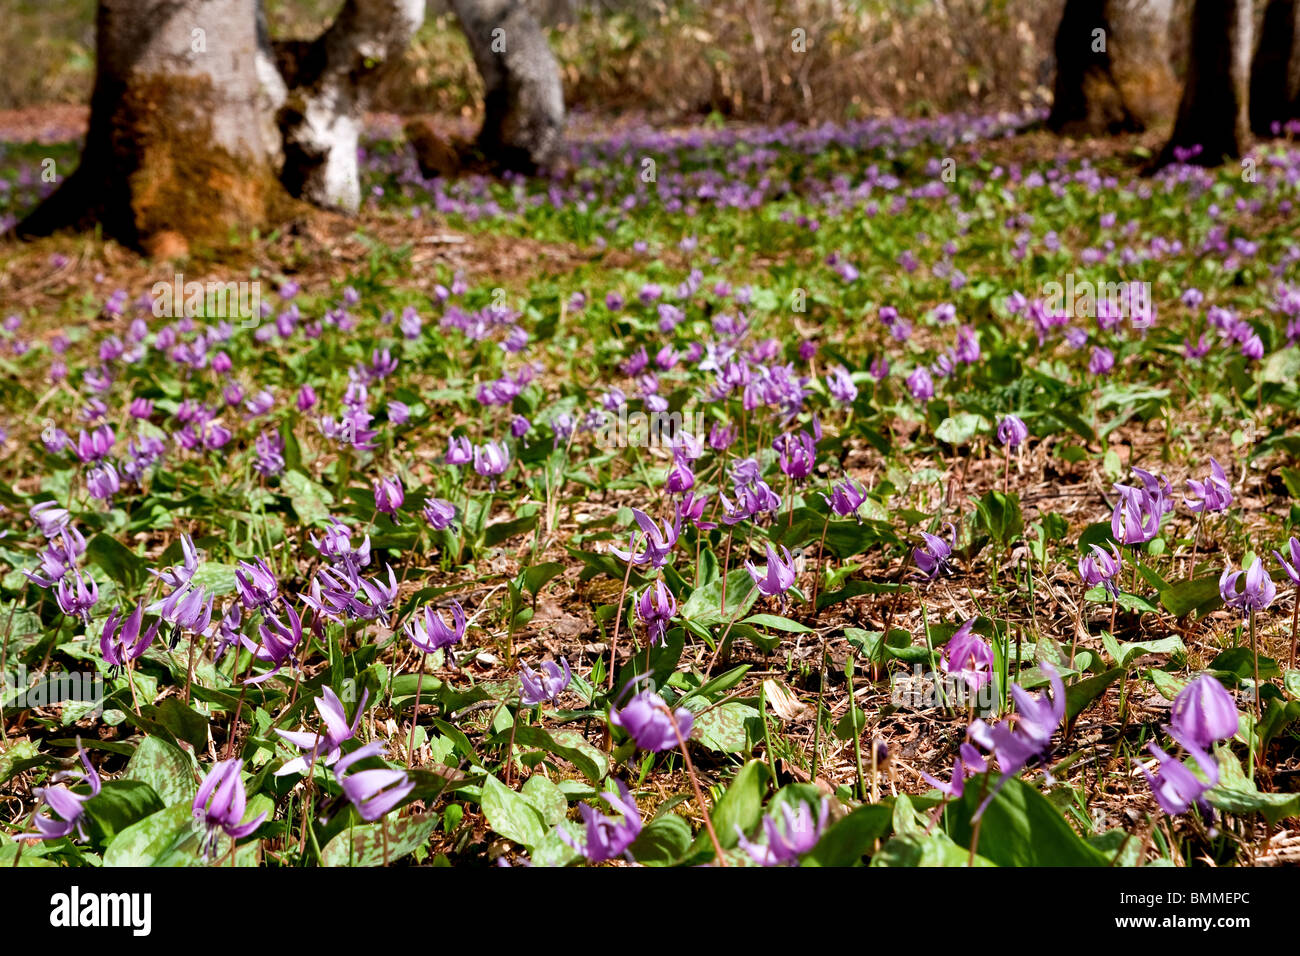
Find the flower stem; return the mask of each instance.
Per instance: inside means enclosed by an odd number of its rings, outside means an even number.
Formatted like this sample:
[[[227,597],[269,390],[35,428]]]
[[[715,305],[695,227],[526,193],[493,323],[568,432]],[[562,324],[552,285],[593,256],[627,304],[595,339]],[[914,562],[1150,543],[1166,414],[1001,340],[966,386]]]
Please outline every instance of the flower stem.
[[[699,785],[687,745],[681,734],[675,715],[664,704],[663,709],[668,716],[669,722],[678,740],[680,748],[697,803],[703,816],[706,829],[714,848],[718,865],[725,868],[727,865],[721,845],[713,825],[709,809],[705,802],[702,791]]]

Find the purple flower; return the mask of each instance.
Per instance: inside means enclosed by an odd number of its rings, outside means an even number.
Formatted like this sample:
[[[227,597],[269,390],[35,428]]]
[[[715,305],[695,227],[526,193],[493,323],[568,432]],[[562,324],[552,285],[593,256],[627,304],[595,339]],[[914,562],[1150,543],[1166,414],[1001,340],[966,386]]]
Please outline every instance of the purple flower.
[[[836,365],[829,370],[826,376],[826,382],[827,388],[833,398],[842,405],[852,405],[858,394],[858,390],[852,379],[850,372],[843,365]]]
[[[1169,735],[1189,753],[1208,779],[1202,782],[1182,761],[1171,756],[1152,741],[1148,743],[1148,749],[1158,761],[1157,773],[1154,777],[1145,766],[1138,767],[1146,779],[1158,804],[1165,813],[1172,815],[1184,814],[1194,805],[1199,806],[1204,813],[1208,814],[1212,811],[1204,795],[1218,783],[1219,769],[1215,758],[1190,740],[1181,739],[1177,733],[1171,730]]]
[[[1225,605],[1239,609],[1246,615],[1254,611],[1261,611],[1267,608],[1276,596],[1276,587],[1260,558],[1256,557],[1250,568],[1245,571],[1232,571],[1229,565],[1220,577],[1220,593]],[[1238,591],[1238,582],[1244,573],[1245,579],[1242,589]]]
[[[521,664],[520,676],[521,688],[520,699],[523,706],[535,706],[547,701],[554,702],[570,683],[572,675],[566,659],[561,658],[558,664],[554,661],[544,661],[536,671],[525,664]]]
[[[947,526],[951,533],[949,541],[944,541],[941,537],[925,532],[920,532],[925,544],[913,550],[913,560],[917,567],[930,581],[946,573],[952,573],[950,561],[955,544],[956,529],[950,522]]]
[[[1119,588],[1115,580],[1122,568],[1122,558],[1116,546],[1112,543],[1110,552],[1105,551],[1095,544],[1091,545],[1092,554],[1086,556],[1080,560],[1078,567],[1079,574],[1085,585],[1091,587],[1103,585],[1112,598],[1118,598]]]
[[[29,511],[29,516],[37,525],[43,536],[49,539],[68,526],[70,519],[70,513],[53,501],[42,501],[32,507]]]
[[[86,488],[91,497],[98,500],[107,501],[120,490],[121,486],[120,476],[114,465],[108,462],[99,462],[88,469],[86,476]]]
[[[651,643],[664,643],[668,623],[677,611],[677,601],[660,577],[653,585],[647,586],[636,602],[637,614],[648,630],[648,638]]]
[[[1284,572],[1296,586],[1300,588],[1300,540],[1295,537],[1290,537],[1288,544],[1290,564],[1278,550],[1273,552],[1279,561]]]
[[[766,543],[767,566],[761,573],[751,561],[746,560],[745,567],[760,593],[770,597],[780,597],[784,603],[785,592],[794,585],[796,578],[795,562],[788,548],[781,546],[779,555],[771,543]]]
[[[941,668],[943,672],[963,682],[970,692],[976,692],[991,679],[994,657],[991,645],[973,632],[974,618],[963,623],[945,645],[941,662]]]
[[[181,534],[182,564],[178,566],[173,566],[161,572],[149,568],[149,572],[170,588],[177,589],[186,586],[199,566],[199,554],[189,534]]]
[[[1152,495],[1147,489],[1117,484],[1114,488],[1120,497],[1116,504],[1111,521],[1112,535],[1117,542],[1127,545],[1149,542],[1158,535],[1162,516],[1164,512],[1162,497]]]
[[[1234,699],[1218,680],[1209,674],[1203,674],[1190,682],[1175,696],[1171,710],[1171,732],[1195,747],[1208,749],[1216,742],[1232,738],[1239,730],[1239,717]]]
[[[202,844],[202,859],[207,860],[215,848],[218,837],[222,831],[233,840],[239,840],[255,831],[267,817],[265,811],[246,823],[242,822],[246,806],[246,792],[241,778],[242,760],[230,759],[217,763],[205,777],[192,803],[193,816],[206,826],[206,835]]]
[[[84,577],[79,569],[73,568],[71,572],[71,580],[67,577],[60,579],[55,588],[55,596],[59,607],[67,616],[78,616],[88,623],[90,619],[90,611],[97,602],[99,594],[97,584],[88,575]]]
[[[568,845],[582,854],[589,862],[600,862],[624,856],[640,834],[642,827],[640,812],[627,786],[621,781],[616,781],[619,792],[616,796],[604,791],[600,795],[621,817],[605,817],[586,803],[579,804],[579,811],[585,823],[585,840],[578,842],[561,827],[558,831],[560,838]]]
[[[389,478],[380,478],[373,483],[374,499],[375,507],[377,511],[395,518],[404,501],[404,490],[400,480],[396,475]]]
[[[497,480],[506,470],[510,463],[509,451],[504,445],[492,440],[474,448],[473,461],[474,470],[481,476],[491,479],[491,484],[494,489]]]
[[[1093,348],[1088,367],[1090,375],[1097,376],[1107,375],[1113,368],[1115,363],[1114,354],[1105,347],[1098,346]]]
[[[364,691],[351,724],[347,722],[345,710],[342,703],[331,688],[323,687],[321,697],[314,699],[314,704],[325,725],[325,734],[274,729],[277,734],[305,753],[288,761],[274,773],[275,777],[297,773],[308,774],[311,764],[319,761],[324,766],[331,766],[339,759],[341,743],[354,737],[368,699],[368,690]]]
[[[422,513],[429,526],[434,530],[444,530],[451,527],[454,523],[456,515],[456,508],[451,502],[441,499],[433,498],[426,500]]]
[[[674,455],[673,463],[668,470],[665,480],[665,490],[670,494],[681,494],[687,492],[694,487],[695,477],[688,461]]]
[[[296,406],[300,412],[307,412],[317,404],[317,395],[313,387],[309,384],[303,384],[298,392],[296,400]]]
[[[1012,448],[1016,448],[1026,440],[1029,434],[1028,429],[1024,422],[1017,415],[1008,415],[1001,420],[997,427],[997,437],[1000,444]]]
[[[1191,512],[1217,512],[1227,509],[1233,502],[1234,498],[1229,481],[1223,469],[1215,459],[1211,457],[1211,474],[1203,481],[1187,480],[1189,495],[1186,503]]]
[[[757,844],[745,838],[740,828],[736,827],[739,845],[759,866],[796,866],[801,856],[814,848],[820,839],[827,823],[829,812],[829,803],[824,797],[820,803],[817,817],[814,821],[811,805],[802,801],[798,811],[793,811],[788,803],[780,806],[783,827],[774,814],[765,815],[762,826],[767,839],[765,844]]]
[[[833,512],[840,517],[855,516],[861,522],[859,510],[868,497],[864,488],[856,483],[852,478],[846,476],[843,481],[832,486],[830,497],[821,495]]]
[[[373,822],[380,819],[400,803],[414,789],[415,784],[404,771],[388,768],[356,771],[350,774],[345,773],[354,763],[367,758],[381,756],[384,751],[384,743],[376,741],[366,745],[337,761],[334,767],[334,775],[344,794],[353,805],[364,821]]]
[[[474,461],[474,449],[468,437],[462,436],[453,436],[449,441],[449,446],[444,458],[444,462],[449,465],[463,465]]]
[[[398,401],[390,401],[387,406],[388,419],[391,424],[399,426],[406,424],[409,420],[410,412],[409,406],[402,402]]]
[[[112,609],[104,624],[100,639],[100,648],[104,661],[114,669],[126,666],[130,661],[139,658],[155,639],[161,622],[157,620],[148,630],[142,631],[144,605],[140,603],[128,617],[119,617],[117,608]]]
[[[15,835],[16,840],[34,839],[47,840],[59,839],[76,833],[80,839],[85,840],[87,836],[83,827],[84,803],[101,792],[101,781],[78,737],[77,742],[78,754],[86,773],[74,771],[60,771],[51,777],[52,782],[60,783],[59,787],[33,788],[33,795],[49,808],[54,816],[36,816],[34,822],[37,832]],[[88,794],[75,793],[59,781],[74,780],[89,786],[90,790]]]
[[[188,585],[146,607],[147,612],[158,614],[173,627],[172,640],[173,647],[182,630],[188,630],[196,634],[205,634],[209,628],[214,600],[214,595],[208,593],[204,587]]]
[[[802,484],[811,475],[816,463],[816,444],[811,436],[801,431],[793,435],[787,433],[779,436],[773,443],[773,447],[778,451],[780,470],[797,484]]]
[[[920,402],[926,402],[933,398],[935,393],[932,377],[928,369],[923,366],[919,366],[905,380],[908,387],[914,399]]]
[[[250,610],[266,607],[274,602],[278,595],[278,582],[274,574],[261,558],[257,556],[252,563],[239,561],[235,573],[236,590],[243,605]]]
[[[970,739],[996,758],[1002,777],[998,784],[976,811],[979,816],[1004,783],[1026,767],[1044,758],[1049,748],[1052,737],[1065,715],[1065,688],[1054,665],[1045,662],[1040,666],[1048,676],[1052,690],[1051,698],[1044,695],[1034,699],[1018,685],[1013,684],[1010,690],[1018,708],[1014,726],[1009,720],[991,726],[981,719],[973,722],[969,729]]]
[[[246,684],[260,684],[279,672],[285,664],[294,660],[294,653],[302,638],[302,623],[300,614],[284,600],[285,620],[268,608],[263,610],[263,620],[259,627],[260,644],[250,648],[255,659],[272,664],[272,669],[265,673],[245,680]]]
[[[680,741],[689,739],[693,724],[694,715],[688,709],[680,708],[671,713],[662,697],[650,690],[645,690],[633,696],[621,710],[611,710],[609,722],[629,734],[640,749],[657,752],[668,750],[678,746]]]
[[[410,641],[422,652],[427,654],[460,642],[464,636],[466,628],[466,620],[461,604],[453,601],[451,609],[453,621],[450,626],[445,623],[432,604],[426,605],[422,610],[422,614],[417,614],[403,626],[403,631]]]
[[[680,533],[679,518],[670,525],[666,520],[661,528],[646,513],[634,508],[633,515],[636,522],[645,536],[644,550],[639,554],[635,550],[638,534],[634,531],[629,541],[628,550],[623,550],[610,546],[610,553],[622,560],[637,565],[649,564],[655,568],[662,568],[667,562],[667,558],[678,541]]]
[[[959,746],[959,757],[954,763],[950,781],[946,783],[921,770],[922,777],[932,786],[940,791],[947,799],[958,800],[963,796],[965,779],[973,774],[986,772],[987,766],[986,760],[972,744],[964,742]]]

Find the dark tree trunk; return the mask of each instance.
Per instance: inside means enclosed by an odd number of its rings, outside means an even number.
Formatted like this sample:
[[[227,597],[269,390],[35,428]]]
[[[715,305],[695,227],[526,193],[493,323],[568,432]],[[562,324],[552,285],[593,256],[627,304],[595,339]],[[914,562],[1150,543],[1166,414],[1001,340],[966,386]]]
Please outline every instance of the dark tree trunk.
[[[1249,140],[1248,104],[1253,12],[1250,0],[1195,0],[1191,16],[1191,35],[1187,76],[1173,133],[1156,163],[1159,167],[1178,160],[1206,166],[1218,165],[1226,158],[1240,157]]]
[[[477,143],[487,160],[503,168],[531,172],[554,161],[561,146],[565,119],[562,87],[558,66],[540,26],[529,11],[525,0],[453,0],[453,6],[465,33],[485,88],[485,118]]]
[[[1055,131],[1075,135],[1097,135],[1140,130],[1171,112],[1176,99],[1176,85],[1169,62],[1168,37],[1172,0],[1067,0],[1055,39],[1056,73],[1053,108],[1047,123]]]
[[[1295,0],[1270,0],[1264,12],[1260,38],[1251,67],[1250,84],[1250,123],[1253,133],[1262,137],[1277,135],[1275,128],[1300,115],[1300,22],[1300,3]]]
[[[425,0],[348,0],[330,28],[301,52],[296,62],[286,69],[290,89],[279,114],[284,146],[283,182],[291,193],[320,206],[353,213],[361,204],[357,157],[359,134],[371,92],[384,71],[399,59],[424,18]]]
[[[99,221],[107,234],[135,247],[146,247],[160,235],[207,239],[226,235],[231,227],[252,226],[266,220],[268,205],[277,191],[278,136],[267,113],[258,60],[265,62],[256,27],[255,0],[100,0],[97,17],[97,65],[89,129],[79,166],[44,203],[17,226],[18,235],[33,236]]]
[[[97,24],[97,71],[86,143],[78,169],[15,229],[20,236],[34,236],[100,221],[107,235],[145,251],[183,252],[190,241],[221,243],[231,232],[279,220],[290,207],[288,193],[324,207],[355,212],[360,196],[357,162],[358,135],[369,92],[378,74],[402,52],[423,19],[424,0],[349,0],[331,27],[314,43],[302,44],[287,81],[274,58],[259,0],[100,0]]]

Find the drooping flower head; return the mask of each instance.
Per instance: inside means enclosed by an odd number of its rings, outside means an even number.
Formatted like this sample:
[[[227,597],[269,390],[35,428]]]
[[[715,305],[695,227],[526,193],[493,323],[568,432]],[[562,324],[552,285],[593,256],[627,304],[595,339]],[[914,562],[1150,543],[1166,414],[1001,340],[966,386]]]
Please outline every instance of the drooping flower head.
[[[1028,439],[1028,429],[1024,422],[1016,415],[1008,415],[1001,420],[997,427],[997,438],[1000,444],[1014,449]]]
[[[963,623],[944,646],[941,668],[944,673],[963,683],[969,692],[974,693],[990,681],[992,675],[994,660],[992,646],[972,630],[976,619],[972,618]]]
[[[558,664],[554,661],[545,661],[535,670],[521,663],[520,677],[521,687],[520,699],[524,706],[536,706],[544,702],[554,702],[570,683],[572,675],[566,659],[561,658]]]
[[[87,838],[84,825],[85,802],[101,793],[101,780],[77,737],[78,755],[86,772],[60,771],[50,778],[57,786],[34,788],[32,794],[51,810],[52,816],[36,816],[33,822],[37,832],[15,835],[16,840],[33,839],[52,840],[76,834],[82,841]],[[76,793],[63,783],[66,780],[74,780],[89,787],[89,793]]]
[[[662,697],[653,691],[648,689],[635,694],[622,709],[611,709],[609,720],[613,726],[621,728],[632,737],[639,749],[657,752],[668,750],[679,746],[679,738],[683,742],[689,739],[693,725],[694,715],[684,707],[671,712]],[[633,680],[629,686],[635,685],[641,678]]]
[[[745,567],[759,592],[770,597],[777,597],[785,602],[785,592],[794,585],[796,578],[795,561],[788,548],[781,546],[779,555],[770,542],[766,544],[767,566],[762,572],[750,561],[745,561]]]
[[[829,813],[829,802],[823,797],[815,819],[810,803],[801,802],[798,811],[793,811],[788,803],[781,806],[779,822],[776,814],[768,814],[763,818],[762,827],[767,840],[761,844],[748,840],[737,825],[736,829],[739,845],[759,866],[796,866],[801,857],[816,846],[825,828]]]
[[[945,542],[941,537],[925,532],[919,532],[925,544],[913,550],[913,560],[917,567],[928,579],[933,580],[943,574],[953,573],[950,561],[955,546],[956,528],[949,522],[950,540]]]
[[[664,643],[668,623],[677,611],[677,601],[662,579],[658,578],[642,592],[636,603],[637,615],[647,628],[649,642],[653,644]]]
[[[308,773],[312,763],[317,762],[326,767],[331,766],[340,758],[340,744],[354,737],[367,704],[369,691],[365,689],[352,721],[349,725],[343,704],[331,688],[323,687],[321,696],[316,698],[313,702],[325,726],[324,734],[301,731],[289,731],[273,728],[277,734],[304,752],[301,755],[288,761],[274,773],[275,777],[296,773]]]
[[[441,616],[434,605],[428,604],[403,626],[403,632],[416,648],[424,653],[431,653],[459,642],[464,636],[467,624],[464,612],[459,602],[453,601],[451,606],[452,622],[449,626]]]
[[[624,856],[640,834],[642,827],[641,815],[628,787],[620,780],[616,780],[618,795],[602,792],[600,795],[620,817],[606,817],[586,803],[579,804],[579,811],[583,818],[585,826],[585,839],[580,841],[572,837],[561,827],[558,832],[561,839],[568,845],[582,854],[589,862],[600,862]]]
[[[242,822],[246,806],[246,792],[241,776],[243,761],[233,758],[216,763],[205,777],[192,803],[192,815],[206,827],[206,834],[202,844],[202,859],[207,860],[215,848],[218,837],[223,832],[233,840],[239,840],[255,831],[267,817],[265,811],[248,822]]]
[[[334,767],[334,775],[344,794],[353,805],[364,821],[373,822],[380,819],[400,803],[415,788],[415,783],[404,770],[387,768],[362,770],[346,773],[352,765],[363,759],[382,756],[386,747],[382,742],[376,741],[365,745],[337,761]]]
[[[1215,459],[1211,457],[1211,472],[1204,481],[1187,480],[1189,494],[1186,501],[1188,509],[1196,513],[1205,512],[1210,513],[1222,511],[1230,507],[1234,499],[1230,484],[1223,469]]]
[[[1171,709],[1171,731],[1191,745],[1208,750],[1216,742],[1232,738],[1239,730],[1239,717],[1237,707],[1231,695],[1216,678],[1207,673],[1192,680],[1175,696]]]
[[[1247,571],[1232,571],[1230,566],[1226,567],[1220,578],[1220,594],[1225,604],[1238,609],[1247,616],[1253,611],[1261,611],[1267,608],[1276,596],[1276,587],[1260,558],[1256,557]],[[1239,591],[1238,584],[1244,574],[1245,579]]]
[[[1081,580],[1089,587],[1103,585],[1112,598],[1118,598],[1119,592],[1117,577],[1122,568],[1122,558],[1116,546],[1112,543],[1110,552],[1101,549],[1096,543],[1091,545],[1091,553],[1082,558],[1077,566]]]

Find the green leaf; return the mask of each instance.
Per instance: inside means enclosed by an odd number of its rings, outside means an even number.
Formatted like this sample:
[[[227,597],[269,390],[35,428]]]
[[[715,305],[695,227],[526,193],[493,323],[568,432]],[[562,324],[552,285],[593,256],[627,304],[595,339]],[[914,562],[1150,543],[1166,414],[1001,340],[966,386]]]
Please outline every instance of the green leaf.
[[[1207,576],[1174,583],[1159,592],[1160,602],[1168,612],[1176,617],[1182,617],[1195,612],[1199,618],[1219,607],[1223,604],[1218,585],[1218,579],[1212,576]]]
[[[522,724],[513,729],[516,746],[537,748],[571,763],[592,783],[596,783],[605,775],[605,764],[600,751],[592,746],[576,731],[557,731],[553,733],[540,726]],[[504,745],[509,741],[511,731],[507,729],[493,737],[492,743]]]
[[[288,495],[292,506],[301,523],[324,528],[329,528],[332,522],[331,509],[334,503],[334,497],[326,489],[299,471],[291,470],[282,474],[280,478],[280,486]]]
[[[564,794],[554,782],[539,774],[535,774],[526,780],[520,791],[525,800],[537,811],[546,825],[552,827],[556,826],[567,817],[568,801]]]
[[[722,581],[721,577],[694,590],[680,608],[680,614],[684,619],[708,626],[722,624],[747,612],[757,599],[758,592],[747,570],[740,568],[731,571],[727,576],[727,602],[725,610],[721,609]]]
[[[1021,780],[1013,778],[1006,783],[984,811],[978,847],[980,853],[999,866],[1106,866],[1110,861],[1102,852],[1084,842],[1047,798]],[[946,831],[958,845],[969,847],[973,832],[972,816],[981,801],[980,786],[969,780],[963,798],[949,806],[944,815]]]
[[[114,581],[126,590],[135,589],[144,581],[146,575],[145,562],[114,538],[104,534],[97,534],[86,545],[85,557],[87,561],[99,567]]]
[[[481,806],[484,814],[493,830],[503,836],[530,849],[540,844],[546,834],[541,815],[524,797],[503,785],[495,776],[490,775],[485,779],[481,800]]]
[[[142,819],[162,809],[164,804],[150,784],[137,780],[119,779],[104,782],[100,793],[85,802],[85,810],[98,839],[106,840],[123,831]]]
[[[441,820],[437,813],[390,816],[383,821],[353,826],[343,830],[331,839],[321,853],[320,865],[327,867],[378,867],[393,862],[415,851],[427,841]]]
[[[719,842],[724,849],[730,849],[738,845],[737,828],[744,834],[751,833],[760,822],[763,814],[763,797],[766,790],[770,771],[765,761],[753,760],[743,766],[736,774],[727,790],[714,806],[711,817]],[[708,834],[701,831],[692,847],[692,862],[696,861],[698,854],[709,860],[714,855]]]
[[[549,562],[531,566],[524,571],[522,575],[524,586],[532,595],[537,595],[548,582],[564,572],[565,565],[555,562]]]
[[[197,790],[192,759],[178,748],[152,736],[145,738],[130,759],[122,779],[136,780],[149,785],[161,799],[163,806],[170,806],[178,802],[191,801]]]
[[[1103,693],[1108,686],[1123,677],[1127,672],[1126,668],[1118,667],[1103,673],[1080,680],[1066,687],[1066,721],[1072,721],[1090,703]]]
[[[671,812],[658,817],[645,826],[629,849],[637,862],[647,866],[669,866],[681,860],[690,847],[693,835],[689,824],[681,817]]]
[[[750,741],[761,735],[760,714],[755,708],[735,701],[731,701],[705,710],[694,718],[692,738],[712,750],[727,753],[740,753],[749,750]]]
[[[761,613],[759,614],[751,615],[743,619],[742,623],[746,623],[778,630],[789,633],[812,633],[813,629],[803,624],[778,615]]]
[[[860,806],[827,828],[817,844],[802,861],[802,866],[841,867],[857,865],[871,849],[875,842],[888,832],[892,823],[892,808],[885,804],[868,804]]]

